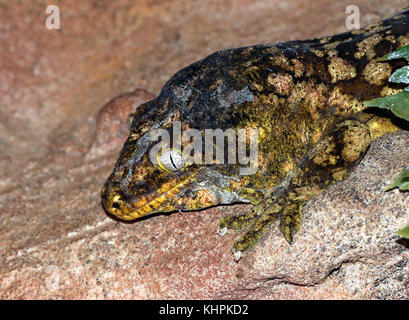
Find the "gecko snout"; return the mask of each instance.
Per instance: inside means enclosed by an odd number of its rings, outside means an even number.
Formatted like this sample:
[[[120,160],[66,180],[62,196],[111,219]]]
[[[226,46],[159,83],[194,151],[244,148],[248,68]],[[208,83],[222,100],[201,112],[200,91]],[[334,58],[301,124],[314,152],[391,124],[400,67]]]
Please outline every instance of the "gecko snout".
[[[101,191],[101,197],[103,206],[107,212],[116,216],[121,217],[125,205],[121,195],[112,188],[108,187],[106,182]]]
[[[131,221],[139,218],[143,216],[154,212],[155,206],[147,201],[145,197],[141,197],[138,201],[134,201],[132,196],[123,191],[119,188],[117,188],[110,183],[106,183],[103,187],[101,191],[101,197],[103,206],[107,212],[123,220]]]

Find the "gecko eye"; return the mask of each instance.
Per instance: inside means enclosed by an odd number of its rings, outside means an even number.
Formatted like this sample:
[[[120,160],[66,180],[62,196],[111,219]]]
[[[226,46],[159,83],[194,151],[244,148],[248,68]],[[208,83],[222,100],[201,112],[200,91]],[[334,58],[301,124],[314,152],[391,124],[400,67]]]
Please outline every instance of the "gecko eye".
[[[159,155],[158,158],[158,163],[161,168],[166,171],[177,171],[185,167],[186,163],[186,162],[181,152],[178,151],[173,149],[169,149],[171,150],[166,150]]]

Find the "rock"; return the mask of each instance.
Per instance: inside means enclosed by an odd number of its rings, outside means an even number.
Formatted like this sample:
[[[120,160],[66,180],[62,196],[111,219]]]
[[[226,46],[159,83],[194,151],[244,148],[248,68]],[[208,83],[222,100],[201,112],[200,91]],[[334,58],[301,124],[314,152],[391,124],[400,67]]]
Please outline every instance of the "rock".
[[[386,192],[382,191],[409,161],[409,133],[401,132],[385,136],[374,142],[362,162],[347,180],[332,186],[305,206],[302,226],[292,246],[288,245],[275,224],[257,247],[238,263],[234,262],[230,249],[238,235],[235,231],[224,237],[216,235],[218,221],[222,215],[236,214],[247,209],[247,205],[225,206],[198,212],[188,212],[158,215],[131,223],[118,223],[107,217],[101,209],[98,198],[102,177],[107,174],[106,168],[97,175],[93,161],[72,172],[74,177],[65,176],[49,191],[60,195],[64,200],[54,200],[54,211],[31,214],[29,223],[23,223],[25,216],[6,216],[7,225],[15,226],[5,232],[3,222],[1,243],[13,241],[3,257],[0,296],[4,298],[80,298],[119,298],[156,299],[160,298],[187,299],[211,298],[232,299],[314,299],[319,298],[390,299],[407,298],[409,285],[408,242],[400,240],[395,232],[409,221],[409,214],[407,205],[409,194],[396,191]],[[78,192],[83,195],[69,198],[62,190],[84,187],[84,181],[88,181],[87,191]],[[78,184],[78,177],[86,173],[85,178]],[[65,208],[58,211],[56,207],[64,204]],[[89,179],[90,172],[98,179]],[[132,105],[133,99],[126,99]],[[112,158],[104,166],[112,163]]]
[[[122,146],[128,136],[132,119],[132,115],[138,106],[144,102],[154,99],[156,96],[143,89],[137,89],[130,93],[125,93],[115,98],[105,105],[100,111],[97,116],[96,127],[97,125],[97,134],[90,150],[87,154],[86,159],[89,160],[111,152],[117,153],[118,149],[118,146]]]
[[[409,134],[405,132],[388,135],[374,142],[364,159],[347,180],[332,186],[305,206],[303,220],[303,224],[292,246],[287,245],[275,227],[272,231],[273,235],[265,239],[264,243],[254,251],[254,256],[249,258],[252,262],[252,270],[257,269],[259,280],[266,279],[279,284],[278,288],[291,288],[295,297],[305,290],[296,290],[296,286],[307,287],[310,294],[304,297],[313,298],[317,295],[325,296],[324,292],[334,285],[330,298],[350,297],[356,299],[390,298],[397,299],[409,296],[409,285],[408,242],[396,236],[396,231],[409,222],[409,210],[407,204],[409,195],[398,191],[384,192],[384,188],[396,178],[399,173],[409,162],[409,152],[405,146],[409,141]],[[284,298],[282,291],[276,291],[273,297]]]

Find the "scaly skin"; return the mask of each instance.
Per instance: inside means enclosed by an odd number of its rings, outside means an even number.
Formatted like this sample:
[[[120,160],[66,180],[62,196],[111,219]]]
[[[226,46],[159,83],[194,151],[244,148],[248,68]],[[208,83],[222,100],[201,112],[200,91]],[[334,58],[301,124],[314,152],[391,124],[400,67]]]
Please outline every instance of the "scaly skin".
[[[133,220],[151,213],[202,209],[213,205],[246,202],[254,204],[254,208],[244,215],[222,218],[218,232],[223,235],[227,228],[239,230],[247,228],[246,233],[234,244],[233,251],[238,260],[242,252],[255,246],[269,225],[275,220],[280,219],[280,229],[289,243],[301,225],[302,205],[331,184],[346,178],[365,153],[371,140],[399,128],[388,119],[364,109],[363,101],[397,92],[403,87],[388,83],[388,79],[394,70],[404,65],[404,61],[378,62],[378,58],[409,43],[409,10],[367,28],[320,39],[230,49],[217,52],[179,71],[166,84],[157,98],[138,107],[134,115],[129,137],[110,176],[102,189],[102,202],[108,212],[124,220]],[[153,129],[163,128],[171,131],[173,121],[181,121],[182,129],[195,128],[204,133],[205,129],[229,129],[258,128],[258,170],[253,175],[239,175],[239,165],[217,164],[190,164],[180,170],[166,171],[149,161],[149,152],[156,143],[149,139]],[[183,147],[189,142],[182,142]]]

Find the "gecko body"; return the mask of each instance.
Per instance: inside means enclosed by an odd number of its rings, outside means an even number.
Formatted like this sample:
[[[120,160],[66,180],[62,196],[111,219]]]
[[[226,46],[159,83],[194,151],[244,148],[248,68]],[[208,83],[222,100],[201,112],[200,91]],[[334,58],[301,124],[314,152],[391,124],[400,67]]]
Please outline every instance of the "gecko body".
[[[252,203],[254,207],[243,215],[224,217],[219,223],[219,233],[223,234],[228,228],[245,231],[232,247],[235,255],[238,259],[244,251],[254,247],[272,222],[279,220],[280,230],[290,244],[301,224],[302,208],[305,203],[333,183],[345,179],[364,155],[372,140],[384,134],[398,129],[392,120],[368,109],[363,105],[364,101],[398,92],[404,87],[387,82],[393,71],[404,65],[404,61],[379,62],[380,57],[409,43],[409,10],[366,28],[319,39],[238,48],[219,51],[180,70],[165,85],[157,98],[141,105],[135,111],[129,136],[123,147],[113,171],[102,189],[102,202],[108,212],[124,220],[133,220],[151,213],[201,209],[216,205],[240,202]],[[158,143],[151,138],[155,129],[164,129],[172,139],[174,123],[179,123],[183,131],[194,129],[203,134],[209,129],[233,130],[257,128],[257,169],[253,174],[241,175],[239,163],[188,163],[174,154],[169,155],[168,164],[151,162],[150,152]],[[180,147],[187,147],[190,142],[182,139]]]

